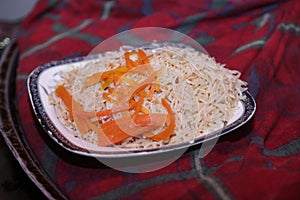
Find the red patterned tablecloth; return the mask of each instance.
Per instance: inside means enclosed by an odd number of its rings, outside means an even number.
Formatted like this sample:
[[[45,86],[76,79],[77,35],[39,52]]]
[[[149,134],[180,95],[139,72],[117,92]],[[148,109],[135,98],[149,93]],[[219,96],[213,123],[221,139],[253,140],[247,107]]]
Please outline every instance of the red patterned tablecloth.
[[[79,1],[40,0],[29,16],[23,21],[18,40],[20,51],[20,60],[17,72],[17,89],[18,105],[25,134],[33,153],[42,167],[62,192],[70,199],[149,199],[155,198],[176,199],[300,199],[300,173],[300,50],[300,3],[296,0],[285,1],[265,0],[218,0],[192,1],[176,0],[127,0],[107,1],[95,0]],[[29,101],[25,77],[38,66],[51,61],[87,55],[94,46],[112,35],[129,29],[148,26],[169,28],[187,34],[204,46],[209,53],[222,63],[226,63],[228,68],[236,69],[242,72],[242,79],[249,83],[249,89],[257,103],[257,112],[249,123],[228,135],[221,137],[211,152],[205,158],[199,158],[197,148],[190,149],[177,161],[162,169],[148,173],[132,174],[118,171],[105,166],[96,161],[67,152],[53,142],[41,128],[34,115]]]

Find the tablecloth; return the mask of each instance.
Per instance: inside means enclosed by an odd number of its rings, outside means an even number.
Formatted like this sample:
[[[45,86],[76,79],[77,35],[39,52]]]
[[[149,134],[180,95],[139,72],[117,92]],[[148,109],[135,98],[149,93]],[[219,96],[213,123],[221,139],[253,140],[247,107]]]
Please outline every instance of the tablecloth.
[[[33,152],[41,166],[65,195],[71,199],[241,199],[300,199],[300,174],[300,72],[299,68],[300,60],[300,3],[296,0],[244,0],[205,0],[201,1],[167,0],[120,0],[114,1],[92,0],[40,0],[22,23],[17,40],[20,51],[20,58],[17,73],[17,92],[18,107],[26,138]],[[219,62],[226,63],[226,67],[242,71],[242,79],[248,82],[250,91],[257,103],[257,110],[252,120],[242,127],[220,138],[210,153],[204,157],[199,157],[198,148],[191,148],[176,161],[161,169],[146,173],[127,173],[115,170],[91,159],[75,155],[63,149],[52,141],[42,129],[34,115],[28,96],[26,81],[28,74],[38,66],[51,61],[86,55],[100,42],[113,35],[136,27],[163,27],[179,31],[195,39]]]

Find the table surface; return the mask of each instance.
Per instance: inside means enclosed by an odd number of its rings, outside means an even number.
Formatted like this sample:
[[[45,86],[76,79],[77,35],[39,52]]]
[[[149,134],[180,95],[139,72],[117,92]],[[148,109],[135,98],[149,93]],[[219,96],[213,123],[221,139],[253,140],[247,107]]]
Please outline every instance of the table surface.
[[[252,199],[259,197],[263,199],[279,199],[283,198],[295,199],[299,197],[298,189],[300,185],[300,139],[299,135],[300,121],[299,101],[300,97],[299,84],[300,76],[299,67],[299,49],[300,45],[299,30],[300,25],[299,4],[295,1],[250,1],[253,3],[229,2],[225,1],[221,4],[214,4],[212,0],[201,4],[183,1],[173,3],[145,1],[134,4],[124,0],[113,3],[98,2],[91,0],[80,6],[77,1],[68,2],[58,1],[40,1],[22,24],[17,40],[11,43],[11,50],[7,52],[5,61],[1,61],[1,120],[1,132],[7,145],[26,174],[47,197],[53,199],[116,199],[123,198],[144,199],[156,197],[176,199],[180,198],[193,199],[197,198]],[[93,159],[71,153],[56,144],[41,128],[33,112],[29,101],[26,81],[30,72],[40,65],[55,60],[87,55],[95,45],[114,34],[127,29],[145,26],[154,26],[170,28],[186,33],[202,44],[209,53],[228,67],[242,72],[242,79],[248,82],[250,91],[257,103],[257,112],[251,121],[244,126],[220,138],[211,152],[203,158],[199,157],[199,148],[191,148],[176,161],[162,169],[148,173],[134,174],[121,172],[105,166]]]

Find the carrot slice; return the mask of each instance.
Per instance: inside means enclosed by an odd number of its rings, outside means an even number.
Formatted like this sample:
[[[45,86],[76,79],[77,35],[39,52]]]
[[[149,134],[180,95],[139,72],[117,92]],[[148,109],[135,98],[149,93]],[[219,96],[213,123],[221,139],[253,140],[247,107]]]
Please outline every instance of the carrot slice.
[[[87,118],[88,117],[82,114],[85,113],[83,108],[78,102],[74,100],[72,96],[63,85],[61,85],[56,88],[55,92],[57,95],[57,96],[61,98],[65,105],[67,110],[68,111],[70,116],[70,120],[74,122],[79,132],[83,134],[87,133],[90,129],[92,122]]]
[[[102,96],[106,101],[111,102],[113,103],[114,101],[109,95],[111,94],[108,93],[103,93]]]
[[[74,104],[73,108],[75,112],[74,113],[74,123],[75,123],[77,128],[80,133],[85,134],[90,130],[89,125],[91,123],[89,119],[77,113],[81,111],[82,111],[82,107],[78,104]]]
[[[137,55],[138,53],[138,58],[139,64],[144,64],[144,61],[147,61],[147,56],[145,52],[141,49],[138,49]]]
[[[149,58],[153,56],[152,55],[148,56],[146,54],[142,49],[138,49],[138,53],[137,51],[138,57],[138,63],[141,64],[149,64]]]
[[[101,89],[103,90],[109,87],[109,86],[113,81],[114,77],[112,73],[106,80],[105,78],[105,82],[102,84]]]
[[[169,125],[161,132],[157,134],[148,137],[151,139],[155,141],[165,140],[170,138],[170,136],[174,133],[175,125],[175,115],[173,113],[171,108],[165,99],[162,99],[162,104],[166,109],[168,113],[169,123]]]
[[[101,81],[101,77],[103,73],[104,72],[99,72],[97,73],[96,73],[88,77],[87,80],[84,85],[82,89],[84,89]]]
[[[129,57],[132,55],[137,53],[134,51],[131,52],[125,52],[124,56],[125,58],[126,67],[130,69],[136,66],[136,63]]]
[[[100,126],[102,131],[107,138],[111,143],[112,144],[118,144],[122,142],[126,139],[130,137],[137,136],[143,134],[147,134],[151,133],[151,131],[161,127],[162,123],[163,122],[164,122],[167,117],[165,114],[151,114],[153,115],[145,114],[141,114],[143,115],[138,115],[134,120],[134,122],[135,126],[133,127],[125,126],[128,125],[127,121],[128,119],[123,118],[115,120],[112,120],[103,124]],[[106,141],[101,141],[103,140],[103,136],[101,136],[102,139],[98,138],[98,145],[101,146],[105,146]],[[139,129],[139,131],[135,130]]]
[[[125,73],[128,71],[128,68],[120,65],[118,68],[110,70],[104,72],[100,72],[93,74],[87,78],[87,80],[84,85],[83,88],[84,89],[90,86],[100,82],[102,81],[106,81],[102,86],[102,88],[106,88],[114,79],[114,82],[116,78],[114,77],[119,77],[119,78]],[[111,66],[110,64],[109,66]],[[108,79],[110,80],[107,80]]]
[[[111,120],[113,121],[105,122],[107,123],[101,125],[100,127],[104,134],[107,138],[112,144],[116,144],[121,142],[127,138],[131,137],[131,136],[127,134],[119,128],[120,127],[116,124],[115,120]],[[98,139],[98,144],[99,146],[103,146],[102,141]]]
[[[137,102],[134,108],[133,109],[135,110],[135,114],[138,114],[141,110],[144,100],[144,98],[140,97],[140,98]]]
[[[65,105],[70,117],[71,122],[72,121],[74,120],[73,115],[73,99],[71,95],[66,89],[63,85],[59,85],[56,89],[55,92],[58,97],[60,97]]]
[[[142,105],[141,112],[145,114],[149,114],[150,112],[148,109],[143,106]]]
[[[114,92],[114,88],[109,87],[108,90],[109,94],[112,94]]]
[[[143,50],[139,49],[138,50],[138,51],[125,52],[124,54],[125,60],[126,65],[124,66],[121,65],[115,69],[110,70],[103,72],[99,72],[92,75],[88,77],[82,89],[84,89],[99,82],[104,81],[106,82],[102,85],[102,89],[107,87],[112,81],[117,85],[118,85],[118,81],[123,74],[127,72],[131,69],[139,65],[146,65],[147,71],[152,72],[152,68],[149,64],[149,58],[153,55],[147,56],[146,54]],[[136,54],[138,58],[135,62],[130,57],[131,55],[135,55]],[[113,65],[111,62],[109,65],[110,69],[111,67],[112,69]]]

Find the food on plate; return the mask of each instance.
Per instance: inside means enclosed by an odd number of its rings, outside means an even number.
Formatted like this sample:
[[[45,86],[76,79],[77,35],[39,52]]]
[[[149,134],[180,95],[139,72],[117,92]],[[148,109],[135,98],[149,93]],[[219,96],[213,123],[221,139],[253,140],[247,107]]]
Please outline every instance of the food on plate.
[[[60,77],[49,97],[51,104],[53,104],[58,118],[66,127],[72,129],[75,137],[79,137],[86,141],[99,146],[109,146],[116,145],[122,148],[146,148],[157,147],[190,141],[198,137],[213,131],[221,130],[231,118],[238,107],[238,102],[243,98],[243,93],[247,88],[247,83],[240,79],[240,71],[227,69],[224,65],[217,63],[215,59],[188,46],[178,46],[167,45],[155,48],[133,48],[129,49],[121,47],[119,51],[112,51],[101,54],[97,59],[85,60],[80,65],[76,64],[69,69],[60,73]]]

